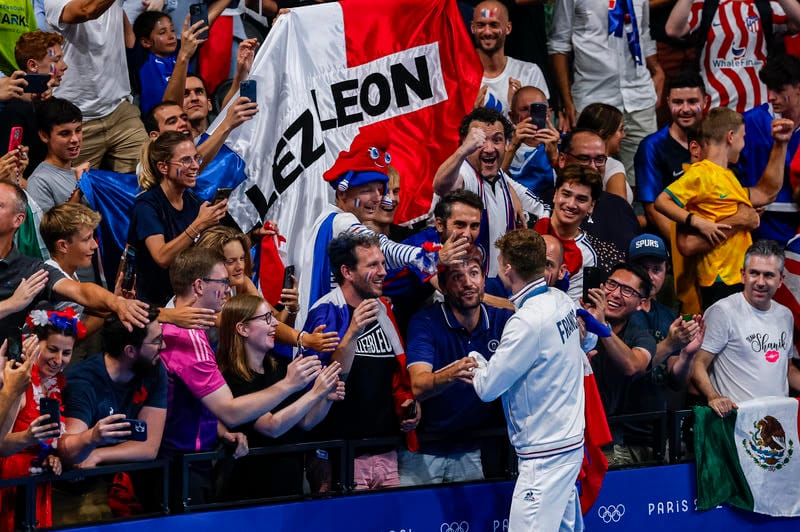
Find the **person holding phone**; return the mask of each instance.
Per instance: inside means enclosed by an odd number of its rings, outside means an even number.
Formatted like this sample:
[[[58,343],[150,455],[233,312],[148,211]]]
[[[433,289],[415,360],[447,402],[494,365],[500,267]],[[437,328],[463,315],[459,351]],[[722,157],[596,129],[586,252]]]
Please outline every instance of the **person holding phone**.
[[[147,325],[128,331],[114,315],[107,319],[101,332],[105,349],[103,355],[90,357],[71,367],[66,374],[70,384],[64,394],[64,412],[65,432],[59,443],[59,454],[65,464],[84,468],[113,463],[153,460],[157,456],[166,417],[167,399],[167,374],[158,356],[164,346],[161,326],[157,320],[158,309],[150,308]],[[141,420],[146,426],[146,440],[137,442],[127,419]]]
[[[515,127],[510,144],[505,153],[502,166],[515,180],[529,189],[540,198],[548,202],[552,200],[556,175],[554,169],[557,160],[560,135],[550,121],[551,111],[545,95],[539,88],[532,86],[524,86],[515,92],[511,100],[509,116]]]
[[[246,294],[261,297],[261,293],[251,279],[252,271],[252,262],[249,251],[251,246],[249,238],[244,234],[230,227],[216,226],[205,231],[197,241],[196,247],[215,251],[223,255],[230,282],[231,296]],[[270,311],[273,311],[278,322],[276,329],[276,340],[281,348],[293,348],[300,341],[303,347],[322,352],[331,352],[338,346],[339,338],[335,332],[325,333],[320,330],[308,333],[293,328],[295,318],[299,309],[298,295],[296,278],[291,274],[281,293],[280,303],[284,307],[280,312],[270,306]],[[213,336],[209,330],[209,337]]]
[[[227,199],[214,205],[200,200],[190,189],[195,186],[202,161],[192,140],[182,133],[166,132],[150,142],[146,149],[146,160],[139,178],[139,183],[144,192],[137,197],[132,210],[128,241],[137,251],[137,296],[151,304],[163,306],[174,292],[169,279],[168,268],[178,253],[192,245],[203,231],[217,224],[227,212]]]
[[[226,304],[221,313],[220,342],[217,354],[220,370],[234,397],[258,391],[278,383],[299,364],[302,358],[291,359],[276,355],[273,351],[278,323],[269,304],[259,296],[244,294],[235,296]],[[236,427],[230,427],[231,431],[244,433],[251,447],[271,446],[307,441],[306,432],[320,422],[327,414],[334,402],[345,398],[345,382],[339,379],[341,365],[334,361],[319,373],[310,388],[294,393],[269,412],[255,420]],[[250,460],[236,464],[228,488],[228,495],[233,499],[269,497],[302,494],[303,474],[303,455],[294,453]]]
[[[583,301],[584,306],[597,321],[608,324],[612,330],[610,336],[598,338],[597,353],[590,360],[607,418],[625,413],[625,401],[626,391],[635,378],[644,374],[656,353],[656,340],[649,330],[632,322],[631,317],[645,305],[652,291],[652,282],[647,272],[638,266],[627,263],[620,263],[613,269],[605,282],[598,288],[589,288],[588,301]],[[652,447],[649,454],[637,454],[637,450],[625,444],[622,427],[612,426],[613,445],[603,449],[610,465],[625,465],[652,458]]]
[[[19,67],[27,75],[35,74],[49,76],[46,91],[40,94],[26,94],[24,98],[17,98],[8,102],[0,111],[0,138],[8,138],[13,127],[23,127],[22,145],[29,147],[28,157],[29,161],[28,167],[22,171],[22,177],[26,179],[44,159],[47,152],[45,143],[39,138],[36,117],[36,100],[43,100],[50,97],[54,88],[59,86],[62,78],[68,67],[63,57],[64,37],[56,32],[33,31],[21,35],[15,44],[14,53]],[[25,90],[31,90],[26,85]]]
[[[67,381],[63,373],[71,358],[75,342],[85,336],[87,330],[71,308],[62,312],[38,310],[33,310],[26,320],[26,324],[33,334],[24,340],[22,349],[26,358],[39,355],[31,372],[31,384],[20,399],[15,412],[12,432],[6,436],[0,444],[0,478],[11,478],[30,475],[32,471],[51,471],[59,475],[62,467],[53,442],[64,432],[60,423],[54,422],[40,412],[40,398],[55,399],[60,405]],[[48,483],[37,487],[36,517],[41,527],[52,526],[52,486]],[[2,530],[13,530],[16,493],[14,487],[0,490],[1,526]]]

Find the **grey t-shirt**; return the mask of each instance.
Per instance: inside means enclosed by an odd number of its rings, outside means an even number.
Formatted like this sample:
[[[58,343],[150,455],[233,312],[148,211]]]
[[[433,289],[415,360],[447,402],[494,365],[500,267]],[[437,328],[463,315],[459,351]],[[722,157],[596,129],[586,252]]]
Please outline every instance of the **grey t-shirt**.
[[[73,170],[59,168],[43,161],[37,167],[28,179],[27,191],[42,211],[46,212],[55,206],[66,202],[72,194],[76,186],[76,178]]]

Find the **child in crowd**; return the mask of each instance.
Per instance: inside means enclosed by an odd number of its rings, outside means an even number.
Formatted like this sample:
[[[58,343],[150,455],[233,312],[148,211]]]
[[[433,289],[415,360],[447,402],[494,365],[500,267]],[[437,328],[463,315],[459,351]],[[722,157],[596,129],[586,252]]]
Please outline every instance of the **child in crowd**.
[[[172,19],[165,13],[157,11],[145,11],[138,16],[133,25],[133,31],[136,39],[142,47],[149,51],[148,59],[139,70],[140,98],[140,105],[142,114],[146,114],[149,110],[161,101],[171,75],[175,67],[177,56],[178,41]]]
[[[704,309],[723,298],[742,290],[740,270],[746,249],[753,243],[748,230],[720,221],[735,215],[740,204],[756,208],[772,203],[782,185],[787,144],[793,128],[790,121],[778,119],[773,122],[773,135],[775,141],[768,166],[755,187],[743,188],[728,166],[737,162],[744,146],[745,128],[741,114],[727,108],[715,108],[710,111],[701,128],[701,140],[706,158],[692,165],[681,177],[666,188],[655,200],[657,210],[674,221],[696,230],[710,243],[710,249],[698,258],[697,279]]]

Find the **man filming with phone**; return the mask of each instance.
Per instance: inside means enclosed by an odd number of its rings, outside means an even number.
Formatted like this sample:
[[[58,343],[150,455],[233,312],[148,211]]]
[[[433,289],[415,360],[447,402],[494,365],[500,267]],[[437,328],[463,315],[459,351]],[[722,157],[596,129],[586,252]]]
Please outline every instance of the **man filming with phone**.
[[[548,104],[546,95],[538,88],[531,86],[524,86],[515,92],[511,100],[509,116],[515,127],[511,140],[503,158],[502,169],[510,174],[516,181],[529,189],[545,202],[551,202],[554,193],[555,175],[554,167],[557,161],[560,135],[550,121],[551,111]]]
[[[59,443],[59,454],[64,462],[84,468],[110,463],[154,460],[158,453],[166,417],[168,380],[166,372],[158,356],[164,346],[161,327],[157,320],[157,312],[150,311],[146,327],[136,327],[129,332],[116,316],[106,320],[102,333],[104,355],[91,357],[68,369],[69,386],[63,393],[66,432]]]

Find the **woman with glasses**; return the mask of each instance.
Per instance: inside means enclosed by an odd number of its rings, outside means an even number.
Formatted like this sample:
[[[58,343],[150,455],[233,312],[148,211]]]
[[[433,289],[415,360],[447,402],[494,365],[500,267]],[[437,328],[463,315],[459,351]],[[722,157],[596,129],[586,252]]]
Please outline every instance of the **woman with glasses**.
[[[603,175],[603,187],[605,191],[619,196],[626,200],[629,204],[633,202],[633,192],[626,178],[625,168],[622,162],[614,157],[618,155],[620,148],[620,144],[625,135],[623,119],[623,113],[615,107],[604,103],[593,103],[584,108],[578,118],[576,127],[593,130],[600,136],[605,143],[605,150],[606,160],[603,168],[597,168]]]
[[[251,279],[252,271],[252,261],[250,257],[250,239],[243,233],[229,227],[218,226],[206,230],[196,243],[197,247],[216,251],[223,255],[230,282],[231,296],[246,294],[261,297],[261,293]],[[268,310],[273,311],[278,321],[276,328],[276,339],[280,346],[280,352],[291,356],[291,349],[301,341],[302,347],[322,353],[334,351],[340,342],[337,332],[323,332],[324,327],[316,331],[308,333],[293,328],[295,318],[299,310],[299,297],[296,279],[292,275],[293,287],[282,289],[280,304],[284,306],[282,311],[277,312],[270,306]]]
[[[268,303],[260,297],[246,294],[234,296],[222,309],[220,324],[220,342],[217,354],[219,367],[234,397],[255,392],[280,383],[287,373],[302,357],[291,359],[276,356],[272,351],[278,324]],[[296,443],[306,440],[304,432],[319,423],[327,414],[333,401],[344,400],[345,386],[338,378],[341,368],[338,362],[333,362],[320,372],[310,389],[291,395],[272,411],[245,425],[229,429],[246,434],[250,448]],[[303,453],[285,455],[273,455],[241,460],[234,464],[226,494],[235,500],[286,495],[298,495],[302,494]]]
[[[139,176],[139,184],[143,191],[136,199],[132,211],[127,243],[135,248],[137,298],[162,307],[173,293],[169,280],[168,268],[180,251],[189,247],[204,230],[217,224],[227,212],[227,200],[222,201],[214,205],[200,200],[191,190],[195,186],[202,162],[191,139],[179,132],[166,132],[148,143],[143,150],[142,170]]]

